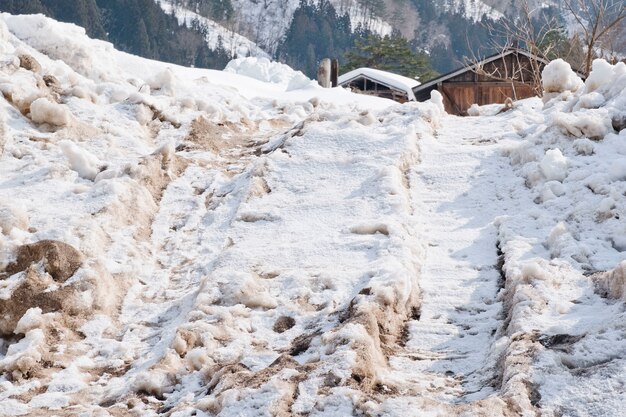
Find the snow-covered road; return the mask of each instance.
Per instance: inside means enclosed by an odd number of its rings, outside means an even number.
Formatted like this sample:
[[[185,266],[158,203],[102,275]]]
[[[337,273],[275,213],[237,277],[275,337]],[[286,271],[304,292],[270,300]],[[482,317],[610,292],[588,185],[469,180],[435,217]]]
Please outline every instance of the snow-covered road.
[[[506,135],[506,124],[496,119],[488,131],[482,130],[478,133],[475,119],[450,117],[443,120],[443,125],[434,138],[425,138],[420,143],[422,159],[416,170],[412,191],[417,207],[420,236],[428,245],[419,283],[422,294],[420,318],[409,323],[409,339],[406,345],[408,356],[416,359],[410,364],[402,362],[402,369],[414,369],[441,376],[443,385],[441,400],[452,402],[474,399],[491,393],[492,365],[487,361],[490,346],[498,326],[501,306],[496,297],[503,283],[498,266],[497,232],[493,224],[494,218],[508,212],[511,206],[508,180],[511,176],[511,168],[506,158],[501,155],[502,141]],[[481,395],[469,395],[481,390]]]
[[[406,323],[404,349],[389,359],[395,376],[416,387],[410,390],[414,398],[399,402],[392,415],[404,415],[404,401],[426,404],[432,409],[440,409],[442,413],[457,413],[454,404],[469,403],[486,398],[497,390],[497,369],[492,347],[502,324],[503,312],[498,295],[504,284],[501,268],[502,261],[494,219],[516,209],[515,190],[520,188],[521,179],[515,175],[503,150],[515,135],[506,117],[492,117],[486,128],[478,126],[483,120],[450,116],[443,119],[434,136],[426,136],[420,140],[420,163],[413,167],[410,178],[412,199],[415,205],[418,239],[427,244],[419,281],[421,295],[419,315]]]
[[[8,16],[0,15],[0,410],[1,416],[279,416],[485,416],[618,416],[626,405],[626,238],[626,114],[626,65],[597,61],[585,85],[562,60],[549,64],[544,75],[546,98],[520,101],[501,115],[499,106],[473,109],[481,116],[461,118],[446,115],[437,93],[428,102],[400,104],[339,89],[324,89],[287,66],[251,58],[233,61],[225,72],[176,67],[119,53],[109,44],[88,39],[81,29],[37,16]]]

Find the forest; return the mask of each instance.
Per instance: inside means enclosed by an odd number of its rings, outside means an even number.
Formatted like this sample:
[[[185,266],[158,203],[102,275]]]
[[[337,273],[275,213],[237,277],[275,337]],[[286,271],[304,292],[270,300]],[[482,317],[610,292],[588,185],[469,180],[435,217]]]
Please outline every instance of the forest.
[[[178,21],[174,16],[166,14],[154,0],[3,0],[0,4],[0,11],[16,14],[42,13],[60,21],[73,23],[85,28],[88,36],[112,42],[118,49],[144,57],[187,66],[222,69],[232,57],[223,48],[209,49],[204,39],[203,28],[199,26],[194,28],[179,25]]]
[[[217,69],[222,69],[232,57],[220,44],[214,51],[208,48],[204,39],[208,28],[195,21],[188,27],[179,24],[175,17],[166,13],[152,0],[5,0],[0,3],[0,11],[16,14],[41,13],[61,21],[74,23],[85,28],[89,36],[112,42],[118,49],[145,57],[183,65]],[[361,64],[375,66],[376,56],[386,55],[385,63],[380,62],[381,69],[395,70],[408,76],[426,76],[434,73],[428,56],[397,34],[382,37],[359,25],[354,30],[348,14],[340,15],[328,0],[319,1],[301,0],[288,30],[278,48],[274,58],[304,72],[310,77],[315,77],[318,62],[325,57],[338,58],[342,67],[349,69]],[[217,22],[225,22],[234,18],[234,10],[230,0],[173,0],[174,5],[183,6]],[[413,66],[416,61],[419,65]]]

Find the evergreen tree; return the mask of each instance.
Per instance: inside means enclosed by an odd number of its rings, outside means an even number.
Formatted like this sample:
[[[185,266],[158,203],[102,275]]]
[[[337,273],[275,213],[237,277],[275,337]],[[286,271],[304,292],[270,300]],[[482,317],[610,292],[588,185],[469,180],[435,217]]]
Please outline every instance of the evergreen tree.
[[[353,49],[349,51],[346,55],[347,62],[344,68],[346,72],[360,67],[368,67],[387,71],[399,74],[411,78],[417,78],[423,80],[431,78],[436,74],[431,65],[428,55],[423,53],[414,51],[407,40],[397,34],[381,37],[377,35],[371,34],[364,38],[357,40]]]
[[[41,2],[40,0],[2,0],[0,3],[0,11],[7,12],[13,14],[33,14],[40,13],[48,15],[50,12]]]
[[[347,14],[339,16],[329,0],[323,0],[316,4],[307,0],[301,0],[299,7],[295,12],[290,26],[283,40],[277,49],[276,58],[281,61],[286,63],[294,68],[302,71],[310,77],[314,78],[317,73],[317,67],[320,60],[326,58],[337,58],[341,65],[344,61],[344,55],[353,45],[355,36],[352,32],[350,19]]]
[[[42,4],[46,7],[50,15],[61,21],[71,22],[85,28],[88,35],[95,38],[106,38],[106,32],[103,26],[101,15],[95,0],[83,0],[79,1],[73,0],[41,0]]]

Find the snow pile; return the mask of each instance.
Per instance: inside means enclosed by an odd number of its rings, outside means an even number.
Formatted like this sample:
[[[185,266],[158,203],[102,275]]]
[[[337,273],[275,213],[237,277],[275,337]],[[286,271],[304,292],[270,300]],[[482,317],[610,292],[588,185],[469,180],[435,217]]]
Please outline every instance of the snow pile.
[[[558,127],[562,132],[574,137],[595,140],[601,140],[614,131],[622,131],[626,125],[626,114],[623,109],[626,104],[623,93],[626,88],[626,64],[622,63],[612,65],[603,60],[594,60],[593,69],[583,87],[577,87],[573,90],[567,90],[568,86],[575,84],[571,80],[575,78],[572,72],[568,72],[563,63],[551,67],[553,63],[547,66],[545,70],[552,79],[560,79],[558,83],[550,84],[555,91],[566,91],[557,97],[546,87],[546,94],[544,99],[551,118],[550,125]]]
[[[106,60],[113,50],[113,46],[109,43],[102,41],[90,40],[85,33],[84,29],[74,25],[56,22],[41,15],[15,16],[3,13],[1,17],[11,33],[31,47],[53,59],[57,59],[72,67],[75,72],[82,75],[95,80],[107,80],[119,74],[106,72],[104,68],[112,69]]]
[[[64,107],[45,98],[39,98],[30,104],[31,119],[36,123],[47,123],[54,126],[66,126],[70,121],[70,116],[68,112]]]
[[[544,110],[539,113],[516,111],[506,117],[518,126],[523,139],[507,151],[514,166],[524,178],[535,205],[499,219],[500,246],[504,255],[505,290],[503,295],[508,311],[508,335],[515,335],[517,341],[509,340],[510,347],[526,355],[533,351],[532,358],[517,374],[526,387],[528,399],[539,398],[535,406],[548,413],[613,415],[620,412],[626,402],[624,395],[610,388],[606,392],[606,377],[613,381],[623,377],[623,343],[614,344],[620,337],[624,314],[612,300],[622,299],[624,294],[623,263],[626,256],[623,218],[626,214],[626,171],[624,167],[626,130],[619,123],[626,98],[626,66],[622,63],[612,65],[597,59],[584,86],[562,62],[550,63],[544,72],[546,92],[559,93],[554,95],[546,94]]]
[[[561,59],[557,59],[549,63],[542,72],[542,82],[544,93],[552,93],[575,92],[583,85],[582,80],[572,71],[570,64]]]
[[[287,91],[290,91],[305,88],[319,88],[316,82],[307,78],[301,71],[295,71],[288,66],[277,62],[273,62],[266,58],[259,58],[250,57],[231,60],[223,71],[250,77],[260,81],[278,84],[285,87]]]

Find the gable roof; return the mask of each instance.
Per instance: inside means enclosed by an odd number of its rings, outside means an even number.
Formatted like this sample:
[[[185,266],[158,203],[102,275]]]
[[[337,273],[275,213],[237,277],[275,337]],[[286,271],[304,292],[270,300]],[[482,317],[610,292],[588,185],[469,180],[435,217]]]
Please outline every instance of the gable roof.
[[[525,50],[516,48],[507,48],[506,50],[488,57],[484,59],[435,78],[428,81],[414,88],[413,90],[416,94],[420,91],[424,90],[432,86],[466,72],[469,71],[475,72],[478,67],[485,64],[504,58],[506,56],[513,54],[523,55],[527,57],[538,61],[546,65],[550,62],[547,59],[534,55]]]
[[[415,101],[415,96],[412,90],[420,85],[419,81],[400,75],[384,71],[371,68],[358,68],[338,77],[338,84],[341,85],[346,84],[360,77],[364,77],[386,86],[390,88],[406,92],[409,100]]]

